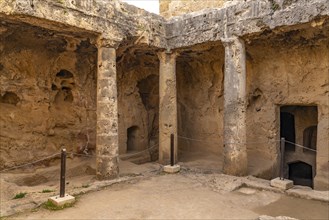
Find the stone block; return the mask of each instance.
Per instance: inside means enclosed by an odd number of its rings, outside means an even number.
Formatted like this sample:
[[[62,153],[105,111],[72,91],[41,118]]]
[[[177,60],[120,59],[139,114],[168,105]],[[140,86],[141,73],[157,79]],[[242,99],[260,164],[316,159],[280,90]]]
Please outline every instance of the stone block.
[[[284,179],[280,179],[280,177],[278,177],[270,181],[270,185],[273,187],[274,187],[285,190],[292,188],[294,185],[293,186],[293,182],[292,180]]]
[[[170,165],[166,165],[168,166],[164,166],[164,172],[169,173],[176,173],[180,171],[180,165],[176,165],[172,166]]]
[[[69,204],[75,202],[75,197],[71,196],[72,195],[65,194],[65,196],[64,197],[60,197],[58,194],[58,196],[54,196],[49,198],[48,201],[52,202],[54,205],[58,206],[62,206],[66,204]]]

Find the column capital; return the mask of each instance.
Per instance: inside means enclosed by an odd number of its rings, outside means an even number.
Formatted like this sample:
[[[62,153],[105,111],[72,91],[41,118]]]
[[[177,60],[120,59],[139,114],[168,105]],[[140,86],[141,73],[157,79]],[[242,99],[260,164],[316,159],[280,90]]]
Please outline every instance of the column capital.
[[[176,59],[179,54],[177,51],[167,50],[165,51],[161,51],[157,53],[158,57],[160,61],[163,60],[172,59]]]
[[[237,43],[244,44],[244,40],[238,37],[234,36],[235,37],[231,37],[221,38],[221,42],[223,43],[224,47],[230,46]]]
[[[116,46],[116,42],[110,39],[102,37],[101,35],[97,40],[96,43],[97,48],[104,48],[102,47],[109,48],[114,48],[115,50]]]

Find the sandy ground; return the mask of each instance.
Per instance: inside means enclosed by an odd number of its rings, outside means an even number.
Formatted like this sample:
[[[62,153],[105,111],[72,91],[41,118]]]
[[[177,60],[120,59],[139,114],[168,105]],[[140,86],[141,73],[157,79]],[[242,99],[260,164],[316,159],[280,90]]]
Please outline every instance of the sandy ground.
[[[32,209],[47,200],[48,197],[58,195],[59,191],[59,187],[60,167],[59,160],[54,160],[48,166],[43,165],[31,166],[5,173],[0,173],[0,216],[6,216],[29,209]],[[95,177],[95,158],[80,158],[76,157],[67,159],[66,182],[66,192],[74,194],[89,190],[93,187],[98,189],[100,185],[104,185],[101,181],[97,181]],[[120,161],[120,178],[131,178],[146,175],[150,172],[160,169],[160,165],[155,163],[147,163],[142,165],[138,165],[125,161]],[[13,199],[13,197],[20,193],[27,193],[25,197],[21,199]],[[42,192],[46,190],[50,192]]]
[[[247,179],[220,174],[221,158],[207,155],[188,154],[181,158],[180,164],[184,167],[179,174],[166,174],[162,172],[159,163],[149,163],[138,165],[125,161],[120,161],[120,176],[129,180],[114,184],[104,189],[96,187],[91,191],[102,190],[78,196],[74,206],[60,211],[50,211],[43,208],[39,208],[9,217],[9,219],[258,219],[260,215],[277,216],[287,216],[302,219],[329,219],[329,207],[327,203],[310,200],[300,199],[269,191],[247,188],[242,183]],[[11,173],[1,174],[1,212],[6,215],[26,209],[34,209],[36,201],[40,204],[50,196],[58,194],[59,165],[57,160],[48,167],[35,167],[31,169],[18,170]],[[72,158],[67,161],[67,193],[71,193],[91,188],[100,183],[95,180],[94,159],[82,158]],[[28,192],[26,198],[15,200],[11,199],[17,192]],[[45,189],[55,190],[49,193],[40,193]],[[256,183],[263,181],[255,179]]]
[[[50,211],[43,209],[33,212],[29,212],[12,217],[9,219],[256,219],[261,215],[280,216],[284,215],[301,219],[329,219],[329,209],[328,204],[320,202],[289,197],[281,194],[247,188],[241,188],[233,191],[230,182],[234,182],[234,178],[228,178],[220,174],[196,174],[184,171],[179,174],[162,174],[151,177],[132,183],[126,183],[118,184],[104,190],[87,194],[80,197],[74,206],[60,211]]]

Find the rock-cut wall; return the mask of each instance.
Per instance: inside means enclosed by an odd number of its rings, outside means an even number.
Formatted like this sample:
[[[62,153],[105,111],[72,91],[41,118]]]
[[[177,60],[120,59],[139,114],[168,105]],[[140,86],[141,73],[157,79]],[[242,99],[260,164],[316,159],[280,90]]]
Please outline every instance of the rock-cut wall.
[[[60,152],[61,147],[65,146],[68,151],[80,152],[95,149],[96,115],[95,111],[96,105],[96,75],[97,49],[89,43],[89,39],[76,39],[43,29],[27,25],[17,24],[4,21],[0,27],[0,140],[1,144],[0,153],[0,167],[2,168],[33,161],[52,154]]]
[[[132,48],[127,50],[120,48],[117,57],[118,92],[119,127],[119,150],[120,154],[124,154],[138,151],[142,151],[158,144],[159,122],[159,62],[157,56],[154,52],[145,50],[140,50]],[[157,154],[153,156],[152,152],[152,160],[157,159]]]
[[[252,166],[270,170],[275,168],[279,154],[278,150],[279,143],[275,141],[280,140],[280,107],[285,106],[296,106],[299,108],[304,108],[314,106],[317,110],[310,113],[298,111],[290,111],[295,117],[296,143],[303,146],[303,130],[310,126],[317,126],[316,163],[316,171],[317,187],[323,187],[321,185],[328,176],[328,136],[329,132],[328,119],[328,113],[329,107],[328,103],[329,61],[327,27],[326,28],[320,29],[311,28],[279,34],[272,38],[256,40],[247,45],[247,89],[248,97],[247,122],[247,138],[249,154],[252,158],[268,158],[261,160],[252,160]],[[302,155],[298,158],[303,162],[312,164],[309,159]],[[275,170],[271,172],[265,172],[260,176],[270,178],[269,174],[275,175]],[[310,154],[313,152],[304,152],[296,146],[296,152],[301,150],[301,154]]]
[[[223,84],[224,76],[223,72],[224,64],[224,48],[217,44],[213,46],[209,45],[196,46],[189,51],[189,53],[181,53],[177,60],[177,73],[178,129],[178,138],[179,152],[182,156],[186,152],[195,152],[220,155],[223,150],[223,106]]]
[[[197,11],[208,8],[221,8],[224,4],[226,2],[231,0],[160,0],[160,14],[164,17],[169,18],[175,16],[182,15],[188,13]]]

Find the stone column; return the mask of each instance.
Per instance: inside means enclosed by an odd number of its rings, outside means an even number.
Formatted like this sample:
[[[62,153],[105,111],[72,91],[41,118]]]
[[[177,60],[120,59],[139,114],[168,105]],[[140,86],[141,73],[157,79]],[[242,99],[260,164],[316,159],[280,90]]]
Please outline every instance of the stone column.
[[[117,177],[119,173],[118,160],[118,114],[117,91],[116,57],[116,50],[108,46],[104,40],[98,41],[98,63],[97,86],[97,120],[96,143],[96,172],[97,178],[101,180],[106,179],[112,179]]]
[[[247,174],[247,166],[246,133],[246,69],[245,48],[244,43],[241,39],[235,38],[227,38],[222,40],[225,47],[225,62],[224,85],[224,163],[224,173],[231,175],[242,176]]]
[[[177,55],[176,53],[160,52],[158,55],[160,61],[159,76],[159,127],[159,162],[165,164],[169,164],[170,160],[170,135],[174,133],[175,159],[176,163],[177,161],[177,122],[177,103],[176,70],[176,59]]]
[[[318,115],[317,136],[316,169],[316,175],[314,179],[314,189],[317,190],[324,190],[328,191],[329,189],[329,133],[329,108],[328,104],[324,103],[322,105],[322,103],[318,105]]]

